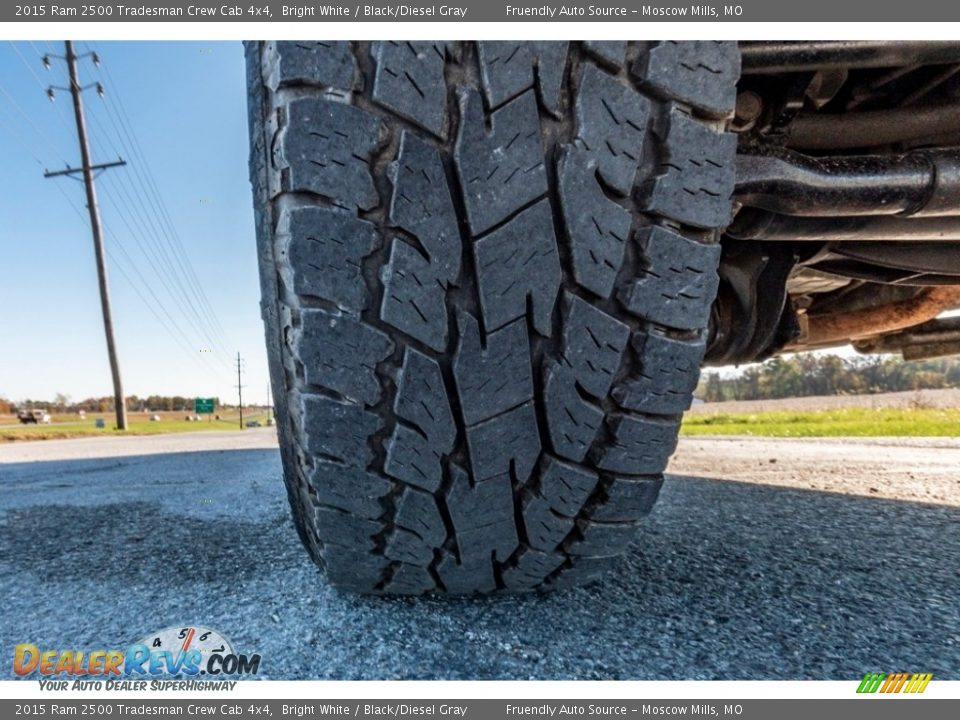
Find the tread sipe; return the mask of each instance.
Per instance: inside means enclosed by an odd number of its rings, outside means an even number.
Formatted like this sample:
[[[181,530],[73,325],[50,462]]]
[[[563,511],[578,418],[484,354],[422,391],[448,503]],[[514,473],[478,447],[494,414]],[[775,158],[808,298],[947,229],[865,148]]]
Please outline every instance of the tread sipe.
[[[699,374],[710,307],[717,291],[718,233],[729,220],[736,138],[722,130],[734,104],[739,58],[735,43],[536,42],[268,42],[247,44],[251,153],[264,315],[287,490],[300,538],[334,585],[358,592],[415,594],[543,590],[586,583],[604,574],[637,536],[638,523],[651,509]]]

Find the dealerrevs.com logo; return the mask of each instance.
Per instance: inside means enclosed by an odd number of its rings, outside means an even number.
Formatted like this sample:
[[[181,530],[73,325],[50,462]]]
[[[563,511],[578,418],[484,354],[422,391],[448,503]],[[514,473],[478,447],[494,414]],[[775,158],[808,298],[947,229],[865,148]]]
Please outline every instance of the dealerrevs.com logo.
[[[177,677],[205,681],[195,683],[206,690],[224,677],[253,676],[259,672],[261,655],[237,653],[228,639],[215,630],[197,626],[168,627],[123,649],[43,649],[32,643],[20,643],[14,648],[13,669],[16,675],[22,677],[38,676],[45,689],[68,689],[71,679],[77,689],[143,689],[148,678]],[[190,689],[181,684],[153,683],[150,689]],[[85,687],[76,687],[77,681],[84,681]]]

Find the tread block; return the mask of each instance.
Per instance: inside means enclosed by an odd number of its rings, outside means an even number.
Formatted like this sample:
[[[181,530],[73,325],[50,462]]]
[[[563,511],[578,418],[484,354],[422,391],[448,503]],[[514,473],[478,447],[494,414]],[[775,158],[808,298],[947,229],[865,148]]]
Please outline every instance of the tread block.
[[[456,429],[439,366],[435,361],[407,347],[399,379],[394,408],[399,417],[415,424],[421,432],[398,424],[387,444],[385,471],[390,475],[413,485],[434,491],[439,487],[442,477],[441,459],[443,454],[450,452],[456,439]]]
[[[389,218],[391,223],[402,228],[416,237],[427,253],[436,278],[446,285],[454,282],[460,273],[461,241],[457,218],[440,155],[436,149],[405,130],[402,135],[397,160],[389,166],[388,171],[393,187]]]
[[[384,507],[380,499],[389,494],[393,483],[379,475],[360,468],[342,466],[334,463],[316,462],[308,480],[316,492],[316,502],[321,505],[330,506],[356,515],[363,518],[374,519],[384,514]]]
[[[525,530],[530,547],[547,552],[553,552],[564,540],[568,536],[574,525],[574,518],[561,516],[554,511],[545,499],[534,496],[529,496],[524,499],[522,513]]]
[[[637,237],[644,256],[643,276],[621,288],[618,295],[619,300],[630,312],[653,322],[677,329],[697,330],[707,326],[711,306],[716,295],[719,282],[717,271],[721,249],[719,244],[707,245],[691,240],[662,227],[657,226],[643,229]]]
[[[375,42],[372,51],[376,65],[373,92],[373,99],[441,138],[445,137],[447,88],[444,77],[445,53],[445,43],[411,42],[386,42]]]
[[[482,100],[475,90],[464,90],[461,94],[461,119],[454,155],[462,189],[470,228],[474,235],[484,232],[548,190],[544,161],[537,104],[533,93],[528,91],[490,115],[491,132],[487,132]]]
[[[665,141],[666,157],[660,168],[662,174],[644,184],[645,208],[650,211],[692,226],[702,228],[722,227],[729,223],[731,214],[731,197],[735,182],[735,155],[737,139],[733,133],[718,132],[697,121],[676,108],[671,108]]]
[[[388,593],[416,595],[427,592],[435,588],[435,583],[427,568],[405,563],[401,563],[394,571],[390,579],[383,589]]]
[[[350,312],[358,314],[367,306],[367,292],[360,261],[381,245],[380,235],[373,224],[359,219],[355,215],[333,208],[312,206],[282,209],[275,234],[279,267],[288,268],[291,276],[287,282],[298,295],[323,298]]]
[[[588,469],[563,462],[550,456],[546,456],[541,477],[539,492],[555,512],[574,518],[580,511],[594,490],[598,480],[597,474]]]
[[[264,63],[268,71],[264,82],[273,90],[290,85],[309,85],[349,92],[355,87],[356,63],[349,41],[277,41],[266,44]]]
[[[384,525],[379,521],[363,518],[335,509],[321,507],[315,509],[314,514],[315,521],[313,526],[318,539],[323,542],[370,550],[376,546],[372,537],[382,531]]]
[[[398,501],[395,520],[398,526],[409,530],[419,537],[425,543],[432,548],[441,546],[446,538],[447,532],[434,495],[410,488],[405,488]]]
[[[368,552],[360,552],[341,546],[328,544],[323,549],[322,555],[326,573],[331,583],[337,588],[355,592],[371,592],[380,582],[389,561],[386,557]]]
[[[530,347],[525,320],[518,320],[486,336],[486,347],[482,347],[478,323],[469,313],[459,312],[458,317],[460,339],[455,355],[453,368],[465,423],[470,426],[517,406],[533,397],[533,385],[530,361]]]
[[[524,482],[528,478],[537,460],[541,448],[539,431],[533,402],[529,402],[507,412],[468,428],[466,432],[472,469],[477,483],[496,476],[508,474],[512,464],[515,470],[517,481]]]
[[[464,595],[476,593],[488,593],[496,590],[496,581],[494,575],[492,563],[489,558],[475,557],[465,558],[460,564],[451,555],[447,555],[437,566],[437,570],[447,594]]]
[[[565,556],[558,554],[539,552],[535,550],[525,549],[520,553],[515,565],[502,571],[502,577],[505,587],[510,590],[527,590],[534,589],[542,583],[544,579],[565,562]]]
[[[713,118],[724,118],[734,110],[736,99],[736,84],[740,75],[740,56],[736,42],[712,41],[658,42],[639,60],[633,72],[648,85],[663,95],[680,101]]]
[[[576,144],[590,153],[596,160],[599,173],[607,184],[626,196],[631,191],[643,151],[644,140],[650,111],[650,101],[632,88],[588,63],[584,68],[576,104],[577,127]]]
[[[676,447],[679,422],[656,421],[642,417],[614,415],[606,418],[614,439],[611,443],[598,451],[597,467],[615,472],[635,475],[659,473],[663,471],[670,456]]]
[[[514,503],[511,478],[506,474],[471,485],[467,473],[457,467],[453,472],[453,480],[447,494],[447,507],[453,523],[460,558],[495,558],[501,562],[505,561],[517,547],[518,543],[514,513]]]
[[[596,178],[597,158],[584,149],[569,145],[562,148],[557,168],[559,192],[564,219],[571,245],[574,278],[581,286],[602,297],[609,297],[613,289],[617,274],[622,266],[625,246],[631,228],[631,215],[628,210],[609,199],[602,190]]]
[[[697,385],[701,363],[705,352],[705,340],[689,341],[675,339],[653,332],[635,334],[632,343],[639,359],[640,371],[615,386],[611,395],[620,406],[630,410],[653,413],[674,414],[687,410],[692,402],[692,394]]]
[[[399,238],[393,238],[390,260],[380,271],[380,278],[384,285],[384,292],[380,312],[382,320],[439,352],[447,348],[448,328],[445,288],[439,283],[435,274],[437,269],[414,248]]]
[[[532,322],[538,332],[546,336],[551,335],[551,318],[560,285],[562,274],[550,207],[548,200],[543,200],[519,214],[509,222],[475,243],[474,249],[482,312],[486,330],[490,332],[527,313],[528,297],[532,305]]]
[[[380,399],[381,387],[376,375],[376,365],[393,351],[394,344],[387,335],[349,315],[339,315],[316,309],[304,309],[301,314],[301,325],[294,333],[295,350],[304,367],[304,375],[307,383],[333,390],[350,399],[373,405]]]
[[[442,454],[431,442],[418,432],[402,425],[397,425],[386,445],[387,454],[384,469],[387,474],[405,482],[432,492],[439,488],[442,478],[441,460]]]
[[[583,45],[589,54],[601,61],[616,68],[621,68],[624,64],[626,48],[626,41],[593,41],[584,41]]]
[[[397,390],[394,406],[395,411],[398,416],[416,425],[426,436],[435,449],[443,453],[448,453],[453,448],[457,431],[440,368],[436,361],[408,347],[405,351],[404,361],[397,383]]]
[[[368,441],[369,436],[377,432],[382,424],[381,417],[356,404],[340,402],[324,396],[306,394],[301,396],[301,416],[306,449],[315,456],[324,459],[332,459],[344,465],[355,467],[366,467],[373,457]]]
[[[633,521],[638,520],[650,512],[659,494],[663,480],[661,476],[649,478],[634,478],[614,477],[606,489],[607,501],[595,508],[591,514],[591,520],[610,521]]]
[[[605,398],[620,366],[623,352],[630,337],[630,327],[575,295],[565,292],[562,304],[563,322],[563,343],[562,358],[564,363],[571,371],[578,384],[588,393],[598,398]]]
[[[559,106],[560,92],[565,70],[568,42],[555,41],[527,42],[488,41],[477,43],[480,62],[481,76],[488,102],[493,108],[537,84],[540,90],[540,96],[545,107],[551,114],[556,114]]]
[[[387,540],[385,548],[385,555],[392,560],[423,567],[427,567],[433,558],[433,548],[425,543],[413,532],[396,527],[391,533]]]
[[[576,387],[576,377],[570,369],[558,364],[548,364],[545,369],[544,401],[550,438],[554,452],[562,457],[579,462],[585,458],[603,422],[604,414],[601,408],[585,401],[580,395]]]
[[[274,164],[281,170],[282,191],[315,193],[333,200],[339,205],[348,208],[370,209],[380,201],[370,173],[370,159],[381,143],[382,121],[375,115],[350,105],[321,98],[308,97],[294,99],[285,106],[285,117]]]
[[[583,557],[599,557],[618,556],[633,542],[637,539],[641,526],[633,523],[610,523],[589,520],[578,522],[583,537],[579,542],[572,544],[569,550],[570,554]]]
[[[572,566],[564,569],[558,576],[550,581],[548,585],[550,589],[565,589],[590,584],[611,573],[619,567],[622,561],[622,556],[608,556],[606,557],[572,557]]]

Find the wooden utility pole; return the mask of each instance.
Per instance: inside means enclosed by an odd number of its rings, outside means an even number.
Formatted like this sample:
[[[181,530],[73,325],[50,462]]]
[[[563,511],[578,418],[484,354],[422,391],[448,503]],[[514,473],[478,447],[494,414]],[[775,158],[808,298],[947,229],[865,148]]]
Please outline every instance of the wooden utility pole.
[[[241,356],[239,352],[237,354],[237,374],[238,380],[237,389],[238,387],[239,416],[240,428],[243,429],[243,410],[242,395],[241,368]]]
[[[272,408],[271,397],[271,389],[270,382],[268,379],[267,384],[267,425],[269,426],[271,422],[271,412]]]
[[[81,167],[45,173],[45,177],[51,177],[81,173],[84,183],[94,245],[103,320],[113,385],[117,428],[122,431],[127,429],[127,416],[115,340],[101,223],[94,181],[94,171],[125,164],[121,161],[93,166],[91,159],[82,100],[83,87],[79,84],[76,55],[71,41],[65,41],[65,60],[69,70],[70,92],[72,97],[81,157]],[[53,87],[47,93],[53,99]],[[101,86],[96,84],[98,92],[102,92]]]

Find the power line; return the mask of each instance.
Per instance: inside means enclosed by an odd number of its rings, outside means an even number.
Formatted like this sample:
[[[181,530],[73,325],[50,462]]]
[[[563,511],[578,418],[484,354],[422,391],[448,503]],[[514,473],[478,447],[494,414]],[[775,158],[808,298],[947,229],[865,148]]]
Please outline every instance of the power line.
[[[125,107],[121,94],[117,91],[110,94],[106,100],[115,108],[115,113],[108,116],[111,121],[118,120],[121,128],[129,141],[133,151],[132,156],[138,157],[142,164],[146,180],[145,184],[155,204],[178,251],[175,255],[182,268],[195,286],[200,303],[204,306],[220,338],[225,344],[229,345],[226,333],[207,296],[192,264],[161,195],[154,176],[144,154],[140,143]],[[104,76],[115,91],[117,86],[107,65],[103,65]],[[118,133],[118,139],[123,140]]]
[[[15,43],[11,41],[7,43],[16,54],[33,79],[38,88],[40,96],[47,96],[47,90],[48,86],[43,81],[40,76]],[[71,123],[68,119],[62,107],[57,105],[57,116],[61,124],[65,136],[70,137],[75,131]],[[42,58],[35,46],[31,43],[32,48],[37,56],[37,61],[42,63]],[[59,145],[57,145],[57,154],[62,156],[65,155]]]
[[[183,299],[191,297],[197,291],[184,283],[184,275],[175,268],[171,259],[171,252],[176,257],[176,252],[168,242],[164,243],[163,237],[155,221],[151,219],[147,204],[144,200],[145,194],[137,180],[141,179],[138,165],[135,161],[132,165],[135,176],[132,183],[114,183],[109,180],[105,182],[105,187],[111,191],[110,196],[118,213],[129,212],[140,231],[141,240],[135,237],[145,255],[149,246],[151,261],[160,273],[158,277],[171,295]],[[192,302],[184,302],[189,311],[184,316],[201,338],[217,345],[224,358],[229,354],[223,341],[219,340],[209,316],[204,316]],[[113,149],[117,149],[103,125],[93,114],[94,121]],[[121,144],[129,157],[129,147],[120,139]],[[123,217],[124,221],[133,232],[129,222]],[[177,292],[172,289],[171,284],[177,287]]]
[[[25,135],[24,135],[8,120],[0,118],[0,122],[2,122],[7,129],[21,141],[21,147],[25,148],[31,144]],[[32,152],[28,153],[42,169],[46,166],[40,158]]]
[[[9,101],[14,108],[41,139],[43,139],[52,149],[56,150],[56,147],[48,135],[41,129],[35,123],[14,98],[1,84],[0,91]],[[59,156],[65,165],[68,165],[61,152],[54,153]]]
[[[199,295],[200,302],[206,309],[212,321],[215,330],[226,345],[230,344],[225,331],[206,294],[202,291],[202,287],[193,265],[190,261],[181,238],[159,191],[155,178],[150,170],[138,140],[127,118],[126,111],[122,104],[122,100],[118,99],[117,105],[121,113],[121,122],[126,124],[130,131],[135,152],[144,164],[146,171],[147,186],[158,208],[163,221],[179,252],[174,254],[178,259],[183,258],[185,270],[196,286],[200,290]]]
[[[141,209],[131,200],[122,183],[117,183],[107,180],[103,185],[110,191],[107,195],[111,202],[111,207],[125,226],[129,234],[156,271],[155,275],[165,290],[174,300],[175,305],[180,309],[180,313],[196,333],[202,344],[212,339],[198,316],[184,311],[184,305],[176,299],[186,297],[189,291],[180,281],[176,273],[162,257],[162,252],[157,249],[156,242],[151,242],[151,233],[155,234],[155,230],[143,215]],[[226,355],[222,345],[219,350]],[[179,286],[179,291],[174,289],[173,285]]]
[[[147,281],[143,273],[129,254],[112,230],[108,226],[108,232],[115,241],[115,245],[138,278],[139,282],[153,298],[153,302],[148,301],[140,291],[138,285],[128,278],[128,281],[154,315],[167,330],[166,325],[157,315],[153,308],[154,303],[171,323],[178,337],[168,329],[169,334],[176,340],[182,339],[185,346],[181,344],[181,348],[185,350],[194,359],[200,358],[203,362],[206,369],[219,376],[223,372],[212,366],[206,356],[202,354],[202,349],[198,352],[196,348],[191,348],[192,344],[164,304]]]
[[[121,199],[125,208],[131,210],[139,228],[143,229],[143,238],[152,248],[152,260],[159,270],[162,270],[177,288],[182,298],[189,297],[194,290],[184,283],[184,274],[175,268],[171,259],[171,249],[169,243],[165,243],[156,222],[150,218],[150,213],[144,200],[143,192],[137,182],[132,182],[132,191],[124,184],[108,184],[114,195],[114,200]],[[185,303],[191,315],[185,315],[201,336],[219,345],[219,349],[226,355],[227,351],[225,345],[218,340],[209,317],[204,317],[192,303]],[[135,162],[134,173],[138,174]],[[168,290],[174,295],[173,291],[168,285]]]
[[[154,252],[148,249],[146,234],[138,219],[129,217],[127,210],[117,204],[117,198],[109,192],[107,196],[111,202],[111,207],[126,229],[129,237],[133,239],[143,255],[154,268],[158,267]],[[177,301],[177,294],[171,287],[162,273],[154,273],[161,286],[174,301],[174,305],[179,308],[179,315],[186,319],[189,326],[197,335],[200,346],[206,346],[207,333],[200,329],[197,324],[189,315],[184,313],[183,309]],[[180,326],[171,316],[165,305],[157,295],[143,273],[137,268],[136,273],[153,298],[174,325],[181,337],[186,338]],[[129,259],[131,265],[136,265],[135,261],[126,251],[119,237],[111,231],[117,245]],[[217,359],[224,363],[228,362],[220,354]],[[108,189],[113,188],[112,184],[105,183]]]
[[[170,314],[163,302],[157,296],[132,257],[127,252],[110,226],[105,224],[105,230],[121,254],[116,256],[107,246],[107,255],[116,265],[121,274],[132,289],[163,328],[185,353],[201,367],[219,377],[221,372],[208,363],[204,365],[205,360],[191,347],[191,343]],[[55,185],[81,220],[84,220],[83,213],[73,200],[60,185]],[[139,282],[135,281],[125,269],[121,260],[125,261],[139,278]],[[140,288],[145,288],[153,298],[152,302],[145,297]],[[176,333],[171,328],[158,313],[156,307],[164,314]]]
[[[138,231],[131,226],[130,221],[123,212],[117,210],[117,215],[126,227],[129,233],[129,235],[140,248],[142,254],[150,261],[150,259],[136,236]],[[183,310],[181,309],[179,314],[187,319],[189,325],[198,336],[202,345],[206,346],[203,341],[205,340],[206,334],[197,329],[196,324],[190,320],[190,316],[183,316]],[[167,291],[171,295],[175,297],[175,293],[170,288],[163,275],[158,275],[159,282]],[[225,358],[219,357],[221,361],[226,362]],[[156,298],[156,294],[151,290],[151,294]],[[142,273],[137,273],[145,280]],[[179,323],[177,327],[179,328]]]

